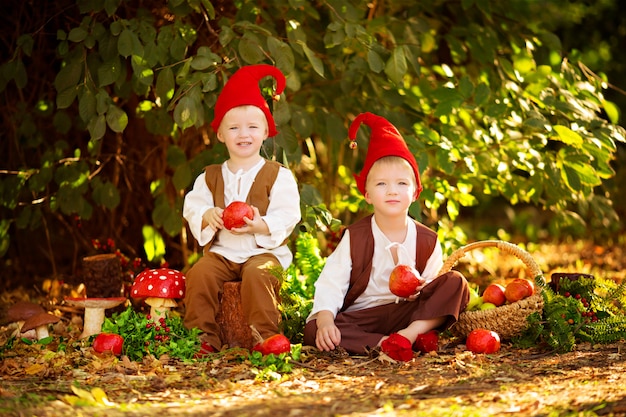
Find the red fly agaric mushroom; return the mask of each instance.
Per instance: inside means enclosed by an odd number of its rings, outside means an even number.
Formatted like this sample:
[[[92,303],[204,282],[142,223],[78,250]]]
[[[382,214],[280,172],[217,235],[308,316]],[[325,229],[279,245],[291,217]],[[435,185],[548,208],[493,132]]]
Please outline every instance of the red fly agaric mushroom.
[[[110,298],[66,298],[65,300],[68,304],[76,307],[80,307],[85,309],[84,321],[83,326],[83,330],[79,338],[81,339],[86,338],[101,332],[101,328],[105,318],[105,310],[111,308],[115,307],[123,303],[127,300],[125,297],[114,297]]]
[[[48,325],[54,323],[58,322],[60,318],[54,315],[48,313],[44,311],[44,312],[39,313],[32,316],[25,321],[21,331],[25,332],[34,329],[36,333],[37,340],[41,340],[49,336]]]
[[[144,300],[151,308],[150,313],[151,317],[155,322],[169,314],[170,309],[177,306],[176,299],[184,298],[185,292],[185,276],[179,271],[167,268],[160,268],[156,269],[147,269],[138,274],[131,289],[131,297]]]
[[[20,336],[25,321],[32,316],[41,313],[45,313],[43,307],[38,304],[32,302],[26,301],[19,301],[7,309],[6,315],[3,322],[10,323],[16,323],[17,329],[15,333],[16,336]]]

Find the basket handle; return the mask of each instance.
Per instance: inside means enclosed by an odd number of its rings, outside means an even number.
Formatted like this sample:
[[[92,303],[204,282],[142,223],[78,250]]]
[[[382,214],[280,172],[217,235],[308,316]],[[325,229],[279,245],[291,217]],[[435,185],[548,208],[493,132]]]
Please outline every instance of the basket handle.
[[[529,253],[525,251],[517,245],[508,242],[497,240],[485,240],[471,243],[460,248],[453,252],[444,263],[438,275],[448,272],[471,250],[489,247],[495,247],[505,252],[513,255],[520,259],[526,266],[534,279],[535,278],[543,275],[538,265]]]

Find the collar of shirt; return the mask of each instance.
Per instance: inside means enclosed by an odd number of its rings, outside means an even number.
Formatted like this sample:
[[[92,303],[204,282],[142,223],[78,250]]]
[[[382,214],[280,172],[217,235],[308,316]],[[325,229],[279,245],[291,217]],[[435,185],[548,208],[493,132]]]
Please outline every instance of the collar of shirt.
[[[231,172],[225,161],[222,165],[222,174],[224,181],[224,202],[227,207],[232,201],[245,201],[256,176],[265,163],[265,159],[261,159],[258,163],[247,171],[239,170],[235,173]]]

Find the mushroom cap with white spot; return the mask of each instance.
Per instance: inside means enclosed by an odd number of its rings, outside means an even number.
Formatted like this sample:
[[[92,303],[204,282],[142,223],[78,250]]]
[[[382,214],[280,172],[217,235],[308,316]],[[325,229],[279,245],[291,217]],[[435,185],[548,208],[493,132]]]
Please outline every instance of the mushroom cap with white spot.
[[[185,281],[185,276],[179,271],[167,268],[160,268],[156,269],[147,269],[138,274],[131,288],[130,296],[134,298],[142,298],[151,297],[162,298],[179,299],[184,297],[186,288]]]

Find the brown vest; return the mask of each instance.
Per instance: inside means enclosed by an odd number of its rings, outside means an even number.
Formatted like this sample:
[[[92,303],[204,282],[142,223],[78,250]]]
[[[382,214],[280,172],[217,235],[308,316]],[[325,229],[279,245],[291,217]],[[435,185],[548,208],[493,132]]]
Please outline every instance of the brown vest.
[[[270,193],[278,174],[281,164],[274,161],[266,160],[264,165],[257,174],[246,199],[246,203],[257,207],[261,216],[265,215],[270,202],[269,199]],[[215,207],[225,208],[224,193],[224,182],[222,174],[222,164],[214,164],[205,167],[205,181],[213,196]],[[217,233],[211,241],[204,248],[206,252],[219,233]]]
[[[269,203],[269,196],[274,183],[278,175],[279,170],[281,166],[278,162],[266,160],[264,165],[257,174],[246,199],[246,203],[256,206],[262,216],[266,214]],[[209,165],[205,169],[205,179],[208,187],[213,195],[215,207],[225,208],[224,193],[224,182],[222,174],[222,164]]]
[[[352,263],[352,267],[349,287],[341,311],[347,309],[365,290],[369,282],[372,266],[374,251],[374,239],[371,226],[371,222],[372,214],[357,222],[347,228],[350,233],[350,247]],[[417,234],[416,239],[416,263],[415,267],[418,272],[423,273],[428,260],[433,252],[437,241],[437,234],[426,226],[416,221],[415,220]]]

